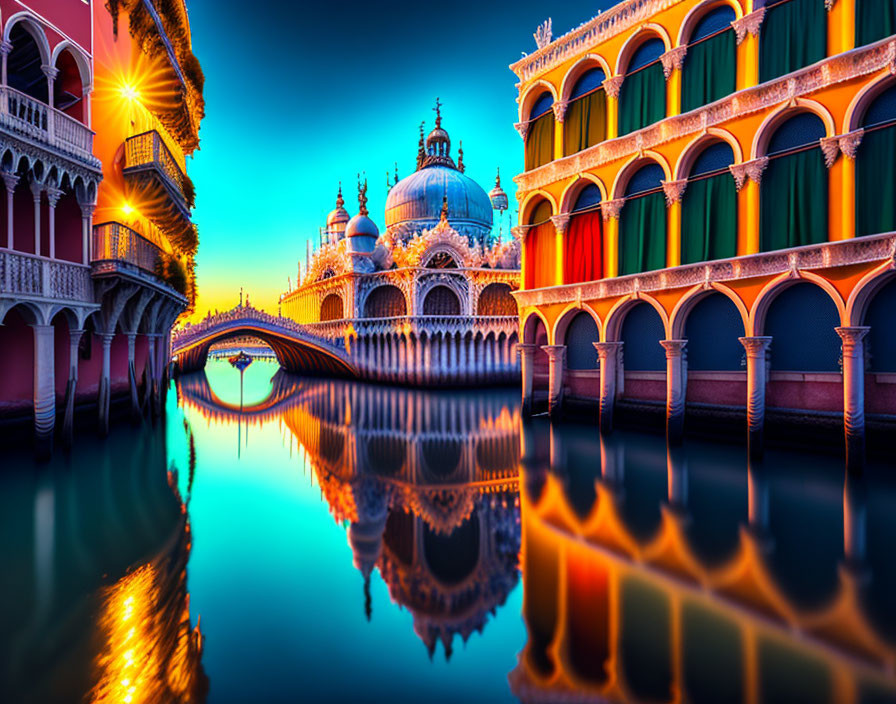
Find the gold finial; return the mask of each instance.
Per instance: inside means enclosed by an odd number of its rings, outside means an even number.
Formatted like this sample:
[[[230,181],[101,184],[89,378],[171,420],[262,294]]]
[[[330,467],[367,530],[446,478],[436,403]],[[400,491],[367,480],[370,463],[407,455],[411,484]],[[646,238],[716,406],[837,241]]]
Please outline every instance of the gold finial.
[[[442,105],[438,97],[436,99],[436,104],[434,110],[436,113],[436,121],[435,125],[437,129],[441,128],[441,114],[440,109]]]
[[[340,180],[338,188],[338,192],[336,202],[336,208],[343,208],[344,204],[344,200],[342,192],[341,182]]]
[[[368,186],[367,185],[366,175],[362,185],[361,176],[359,172],[358,177],[358,192],[359,214],[364,216],[368,215],[367,205],[367,197],[366,195]]]
[[[443,195],[443,201],[441,210],[440,221],[447,221],[448,215],[448,206],[447,195]]]
[[[424,131],[425,121],[421,121],[419,128],[419,138],[417,160],[417,169],[420,169],[425,158],[425,146]]]
[[[495,186],[499,189],[501,185],[500,174],[500,169],[501,168],[497,167],[496,179]]]
[[[463,161],[463,156],[464,154],[462,146],[462,140],[459,141],[458,158],[458,170],[463,173],[465,171],[465,167]]]

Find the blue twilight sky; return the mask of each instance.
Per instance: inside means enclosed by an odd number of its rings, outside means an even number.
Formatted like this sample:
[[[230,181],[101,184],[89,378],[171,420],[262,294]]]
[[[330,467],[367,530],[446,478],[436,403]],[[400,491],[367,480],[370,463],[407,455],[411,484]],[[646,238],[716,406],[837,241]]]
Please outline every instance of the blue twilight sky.
[[[349,213],[357,213],[356,174],[366,170],[370,213],[382,230],[386,174],[397,160],[400,178],[409,174],[415,166],[419,122],[424,119],[431,130],[436,95],[443,101],[443,125],[452,136],[452,155],[462,139],[467,173],[488,191],[493,185],[496,167],[501,167],[503,184],[515,205],[511,177],[522,170],[523,145],[512,124],[517,120],[516,78],[507,65],[536,48],[532,33],[550,15],[556,37],[615,3],[611,1],[549,3],[523,0],[470,3],[238,2],[234,0],[188,0],[195,52],[205,71],[206,116],[201,129],[201,147],[188,167],[198,189],[195,219],[200,229],[197,313],[234,306],[241,285],[249,292],[253,304],[275,312],[278,294],[286,289],[288,276],[295,282],[297,260],[304,261],[306,240],[316,237],[334,203],[338,181],[342,180]]]

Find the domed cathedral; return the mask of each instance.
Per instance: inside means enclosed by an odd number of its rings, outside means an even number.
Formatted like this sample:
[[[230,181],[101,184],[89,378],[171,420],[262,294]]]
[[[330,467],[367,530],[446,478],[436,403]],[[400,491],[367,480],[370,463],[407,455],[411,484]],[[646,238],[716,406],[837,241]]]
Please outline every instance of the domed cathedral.
[[[432,386],[514,381],[520,371],[516,354],[518,311],[512,292],[519,287],[521,244],[513,234],[505,239],[500,226],[496,235],[494,210],[502,216],[509,204],[498,177],[490,194],[464,173],[462,145],[456,163],[452,156],[450,135],[442,125],[441,104],[436,100],[436,125],[426,137],[421,123],[415,172],[403,179],[388,182],[384,233],[380,231],[367,209],[368,180],[358,177],[358,212],[352,217],[346,208],[340,183],[334,208],[327,217],[315,252],[309,243],[303,272],[300,264],[297,286],[281,295],[282,314],[309,328],[308,332],[345,345],[362,378],[405,384]]]

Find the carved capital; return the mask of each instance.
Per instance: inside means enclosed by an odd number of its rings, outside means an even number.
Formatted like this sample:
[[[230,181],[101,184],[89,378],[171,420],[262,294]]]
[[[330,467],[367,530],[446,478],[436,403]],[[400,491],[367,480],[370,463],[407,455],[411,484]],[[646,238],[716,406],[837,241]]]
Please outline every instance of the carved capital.
[[[623,342],[619,341],[612,342],[596,342],[592,343],[597,352],[599,359],[603,361],[607,359],[615,360],[619,350],[622,348]]]
[[[62,190],[51,186],[47,186],[46,189],[47,197],[49,204],[50,208],[55,208],[59,200],[63,194]]]
[[[517,354],[521,357],[525,357],[529,359],[533,358],[537,349],[538,349],[538,345],[529,343],[518,343],[517,346]]]
[[[94,212],[96,208],[96,204],[79,204],[83,218],[88,218],[92,217]]]
[[[36,180],[29,180],[29,186],[31,191],[34,197],[35,201],[39,202],[42,193],[45,187],[44,184]]]
[[[669,339],[665,340],[659,340],[660,345],[666,350],[666,359],[674,359],[683,356],[684,351],[688,341],[685,339]]]
[[[870,330],[869,326],[854,326],[852,327],[836,327],[835,330],[842,340],[842,353],[844,357],[864,357],[863,347],[861,343]]]
[[[758,184],[761,183],[762,176],[768,164],[768,157],[762,157],[744,163],[745,171],[748,178]]]
[[[664,76],[668,80],[674,70],[679,70],[682,68],[684,59],[687,51],[687,45],[676,47],[661,55],[660,59],[663,67]]]
[[[0,43],[0,54],[7,56],[12,51],[13,47],[12,43],[6,40],[2,40]]]
[[[765,14],[766,8],[763,7],[737,20],[730,22],[735,31],[737,44],[741,43],[748,33],[754,36],[758,36]]]
[[[10,193],[14,191],[19,181],[20,177],[13,173],[3,171],[0,175],[1,175],[7,190]]]
[[[519,225],[511,228],[511,234],[522,242],[524,242],[527,233],[528,227]]]
[[[550,361],[556,363],[562,363],[565,359],[566,352],[567,348],[566,345],[545,345],[540,348],[545,351]]]
[[[772,336],[756,336],[752,337],[739,337],[738,339],[744,347],[748,357],[760,357],[764,359],[771,344],[772,340]]]
[[[624,80],[624,74],[610,78],[606,78],[602,84],[605,91],[608,96],[615,99],[618,98],[621,87]]]
[[[524,141],[527,136],[529,128],[529,121],[523,121],[525,122],[515,123],[514,127],[515,127]]]
[[[611,219],[618,219],[620,215],[623,206],[625,202],[625,198],[619,198],[617,199],[605,201],[601,203],[601,209],[603,218],[605,221]]]
[[[865,130],[861,128],[839,136],[839,145],[840,149],[845,156],[850,159],[855,159],[858,147],[860,146]]]
[[[562,235],[566,233],[571,217],[570,213],[561,213],[561,214],[550,216],[556,231]]]
[[[836,0],[825,0],[825,7],[828,12],[830,12],[833,8],[835,4]]]
[[[560,123],[564,122],[565,115],[568,105],[568,101],[555,101],[552,106],[553,112],[554,110],[555,120]]]
[[[839,140],[839,136],[835,136],[831,137],[824,137],[820,139],[820,147],[823,153],[826,167],[831,168],[836,161],[840,151]]]
[[[687,186],[687,182],[686,178],[681,180],[673,181],[662,181],[662,185],[666,198],[667,206],[671,206],[675,203],[680,202]]]
[[[732,164],[727,166],[735,181],[736,190],[740,191],[744,184],[747,178],[747,176],[745,164],[741,163],[737,164]]]
[[[41,68],[42,71],[48,79],[54,80],[57,78],[59,71],[55,67],[48,65],[42,65]]]

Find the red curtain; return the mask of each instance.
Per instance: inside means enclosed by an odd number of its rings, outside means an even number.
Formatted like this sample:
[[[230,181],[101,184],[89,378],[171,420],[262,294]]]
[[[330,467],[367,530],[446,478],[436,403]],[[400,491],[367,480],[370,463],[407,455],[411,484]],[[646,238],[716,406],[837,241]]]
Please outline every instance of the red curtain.
[[[565,252],[565,283],[578,283],[596,280],[603,277],[602,246],[602,219],[600,210],[576,214],[571,218],[566,235],[567,242]]]
[[[543,200],[535,209],[529,219],[530,223],[530,228],[526,236],[525,289],[546,287],[555,285],[554,271],[556,258],[555,229],[553,223],[550,219],[552,212],[551,204]]]

